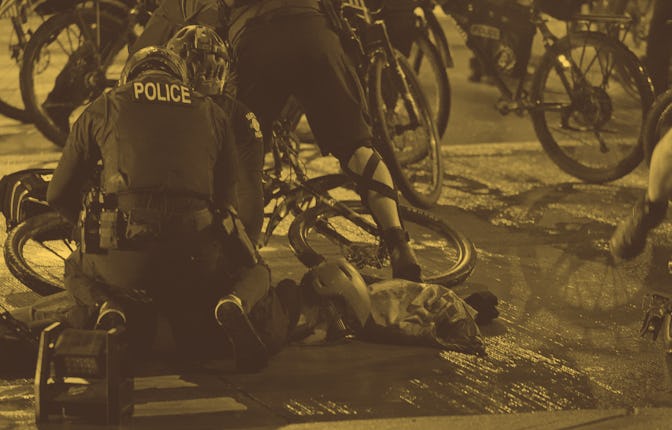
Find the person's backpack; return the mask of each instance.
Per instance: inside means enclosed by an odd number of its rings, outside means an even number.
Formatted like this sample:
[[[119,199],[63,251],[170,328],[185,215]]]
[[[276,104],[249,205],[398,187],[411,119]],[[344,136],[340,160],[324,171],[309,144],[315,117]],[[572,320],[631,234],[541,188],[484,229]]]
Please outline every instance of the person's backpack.
[[[36,169],[35,168],[18,171],[2,177],[0,180],[0,210],[4,216],[6,221],[6,229],[9,231],[24,220],[37,214],[46,212],[51,210],[46,201],[46,194],[48,185],[53,173],[53,169]]]

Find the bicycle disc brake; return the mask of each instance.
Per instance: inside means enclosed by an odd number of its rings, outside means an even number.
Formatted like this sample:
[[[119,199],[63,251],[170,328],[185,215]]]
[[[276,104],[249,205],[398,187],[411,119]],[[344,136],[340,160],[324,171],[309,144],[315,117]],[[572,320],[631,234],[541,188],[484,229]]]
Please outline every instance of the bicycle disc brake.
[[[644,315],[641,328],[640,329],[640,335],[643,337],[649,337],[654,341],[656,340],[662,327],[665,314],[672,311],[671,306],[672,304],[669,298],[655,294],[649,294],[644,299],[643,305]]]

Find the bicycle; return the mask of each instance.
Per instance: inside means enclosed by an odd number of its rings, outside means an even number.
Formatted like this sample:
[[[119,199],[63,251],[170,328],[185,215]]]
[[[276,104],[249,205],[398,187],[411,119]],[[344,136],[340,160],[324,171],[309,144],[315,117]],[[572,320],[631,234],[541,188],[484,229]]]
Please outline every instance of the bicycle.
[[[513,112],[519,115],[529,112],[538,138],[544,150],[561,170],[588,183],[601,183],[618,179],[633,170],[642,161],[643,153],[638,137],[645,115],[653,100],[653,91],[637,57],[621,42],[600,32],[583,30],[568,32],[567,36],[560,38],[554,35],[542,14],[539,0],[534,0],[529,8],[529,21],[542,36],[545,52],[532,77],[531,88],[526,89],[526,76],[513,78],[507,74],[515,64],[515,51],[507,40],[501,27],[500,17],[489,9],[484,1],[478,2],[460,0],[443,4],[443,10],[454,19],[469,48],[483,66],[485,73],[492,76],[501,96],[495,107],[503,115]],[[568,27],[574,22],[617,25],[629,22],[629,18],[598,15],[576,15],[567,22]],[[630,91],[631,84],[637,92],[634,96]],[[438,33],[440,28],[433,27],[433,32]],[[512,87],[506,80],[513,81]]]
[[[392,47],[384,22],[375,18],[375,14],[370,11],[363,0],[340,1],[324,0],[322,4],[335,32],[340,36],[346,50],[353,60],[359,79],[366,94],[373,129],[374,143],[390,171],[397,186],[412,205],[420,207],[432,207],[441,195],[443,172],[439,141],[432,114],[419,82],[411,65],[404,55]]]
[[[72,116],[77,117],[77,109],[82,107],[99,95],[106,89],[115,85],[125,59],[122,48],[136,39],[135,26],[145,23],[155,3],[150,0],[91,0],[69,2],[68,7],[53,15],[38,27],[26,45],[20,72],[20,86],[22,98],[27,111],[32,115],[36,127],[50,140],[60,146],[64,146]]]
[[[290,225],[288,236],[291,250],[305,266],[312,267],[327,259],[343,256],[356,266],[369,283],[391,276],[386,247],[382,243],[375,222],[360,202],[336,200],[329,192],[349,184],[349,178],[341,173],[309,178],[299,157],[299,145],[293,132],[294,119],[285,115],[274,123],[271,145],[272,162],[263,171],[265,206],[271,210],[265,214],[266,222],[262,246],[266,245],[281,221],[291,214],[295,216]],[[42,295],[54,294],[63,288],[63,261],[76,248],[78,243],[71,239],[72,225],[49,209],[44,200],[45,186],[31,188],[39,191],[37,195],[25,194],[17,205],[18,209],[5,214],[9,231],[4,246],[5,262],[11,273],[30,289]],[[452,286],[464,281],[472,272],[477,259],[474,245],[463,235],[435,216],[420,210],[400,205],[400,215],[413,240],[411,243],[423,267],[424,281]],[[36,170],[45,183],[50,180],[49,170]]]

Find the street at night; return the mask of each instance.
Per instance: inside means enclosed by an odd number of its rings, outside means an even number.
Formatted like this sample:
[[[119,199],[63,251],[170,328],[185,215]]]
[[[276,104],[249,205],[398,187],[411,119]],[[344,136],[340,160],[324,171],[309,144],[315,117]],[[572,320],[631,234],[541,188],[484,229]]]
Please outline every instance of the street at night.
[[[667,220],[650,234],[644,254],[630,261],[613,261],[607,244],[614,229],[646,189],[648,169],[644,163],[620,180],[604,184],[587,184],[562,172],[542,150],[528,115],[500,115],[494,107],[499,95],[495,86],[468,81],[470,53],[448,16],[439,16],[450,43],[456,66],[449,71],[452,94],[451,117],[440,147],[444,160],[443,190],[436,207],[428,210],[468,237],[477,249],[477,264],[470,278],[452,289],[463,298],[476,291],[489,290],[499,298],[499,318],[481,328],[488,356],[480,357],[435,348],[355,341],[325,346],[290,345],[268,361],[270,366],[253,375],[236,374],[231,361],[211,362],[180,369],[160,360],[144,365],[134,381],[134,413],[130,423],[120,428],[344,428],[474,428],[493,429],[628,428],[667,429],[672,412],[672,355],[667,355],[661,342],[639,337],[643,302],[650,291],[672,291],[672,275],[667,272],[672,248],[672,223]],[[33,126],[0,117],[0,176],[29,167],[55,167],[62,150],[44,138]],[[0,379],[0,429],[33,429],[35,425],[33,379]],[[300,280],[306,269],[290,251],[286,232],[291,219],[285,219],[261,253],[269,265],[275,282],[285,278]],[[27,305],[37,298],[0,263],[0,303],[9,309]],[[315,146],[305,142],[300,149],[311,176],[337,171],[337,160],[321,156]],[[75,424],[47,424],[38,428],[81,428]],[[15,75],[0,76],[3,85],[14,84]],[[6,238],[4,220],[0,240]],[[535,44],[535,56],[543,47]]]

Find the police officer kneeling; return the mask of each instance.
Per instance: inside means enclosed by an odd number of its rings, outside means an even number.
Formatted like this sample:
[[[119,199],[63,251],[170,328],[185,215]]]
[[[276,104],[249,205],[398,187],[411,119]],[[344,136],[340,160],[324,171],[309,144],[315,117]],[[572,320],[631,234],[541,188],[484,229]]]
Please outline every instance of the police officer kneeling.
[[[228,118],[210,99],[190,89],[184,61],[169,50],[150,46],[137,52],[127,61],[118,87],[102,95],[89,106],[74,125],[47,193],[49,204],[81,228],[81,245],[65,262],[65,287],[80,305],[92,309],[98,329],[122,324],[149,344],[150,314],[155,310],[168,317],[179,350],[184,353],[209,352],[225,343],[215,339],[228,337],[233,347],[237,368],[241,371],[257,371],[267,364],[267,348],[248,317],[253,307],[270,296],[270,274],[267,266],[261,263],[231,205],[235,200],[236,158]],[[95,191],[87,193],[83,210],[79,197],[88,184],[93,183]]]

